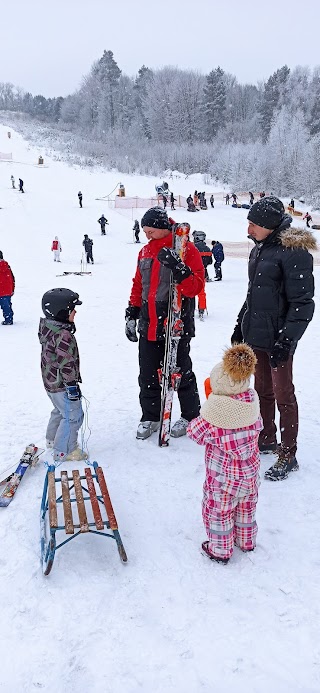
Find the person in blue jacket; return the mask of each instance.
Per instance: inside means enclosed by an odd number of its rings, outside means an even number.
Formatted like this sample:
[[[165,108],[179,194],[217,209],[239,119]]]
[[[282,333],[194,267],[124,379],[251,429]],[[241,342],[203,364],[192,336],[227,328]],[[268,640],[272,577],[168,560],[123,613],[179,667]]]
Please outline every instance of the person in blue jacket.
[[[214,261],[215,275],[215,281],[221,281],[222,279],[222,272],[221,265],[224,260],[224,254],[223,245],[218,241],[213,240],[212,243],[212,251],[215,262]]]

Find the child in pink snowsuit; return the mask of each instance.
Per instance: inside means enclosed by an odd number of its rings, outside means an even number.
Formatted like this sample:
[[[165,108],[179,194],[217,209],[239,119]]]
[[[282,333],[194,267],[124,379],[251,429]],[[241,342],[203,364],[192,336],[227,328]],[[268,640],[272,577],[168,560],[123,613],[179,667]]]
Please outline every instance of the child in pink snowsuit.
[[[223,563],[228,563],[236,544],[243,552],[254,550],[256,544],[257,526],[255,519],[256,506],[258,495],[260,459],[258,445],[259,432],[262,428],[258,396],[255,390],[250,388],[250,377],[255,368],[256,358],[251,348],[245,344],[238,344],[226,350],[222,362],[215,366],[205,384],[208,399],[201,408],[200,416],[190,422],[187,429],[187,435],[197,443],[206,446],[205,451],[206,477],[203,489],[202,515],[208,538],[202,545],[203,552],[211,559]]]

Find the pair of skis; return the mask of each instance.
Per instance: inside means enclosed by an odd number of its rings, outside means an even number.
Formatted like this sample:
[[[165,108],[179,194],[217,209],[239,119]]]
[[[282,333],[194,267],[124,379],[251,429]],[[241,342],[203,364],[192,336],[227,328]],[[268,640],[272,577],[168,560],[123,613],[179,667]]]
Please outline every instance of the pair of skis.
[[[169,445],[170,436],[172,407],[174,392],[178,390],[181,379],[181,374],[180,369],[177,365],[177,357],[179,342],[183,334],[183,323],[181,317],[182,298],[180,286],[175,282],[171,273],[169,293],[168,310],[168,315],[166,323],[166,328],[165,351],[163,368],[158,371],[160,385],[161,387],[161,408],[159,437],[158,441],[160,447]],[[188,223],[174,224],[172,231],[173,233],[173,248],[184,263],[189,239],[190,226]]]
[[[0,482],[0,507],[7,507],[11,502],[24,475],[28,468],[36,463],[39,457],[45,450],[31,444],[25,448],[25,450],[15,471],[4,480],[5,481]]]

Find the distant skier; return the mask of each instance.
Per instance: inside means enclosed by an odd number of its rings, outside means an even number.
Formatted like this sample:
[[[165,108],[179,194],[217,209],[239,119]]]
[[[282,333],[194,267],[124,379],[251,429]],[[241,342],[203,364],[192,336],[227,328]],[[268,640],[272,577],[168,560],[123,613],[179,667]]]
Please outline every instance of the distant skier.
[[[293,211],[294,209],[295,203],[293,197],[290,201],[290,206],[292,209]]]
[[[259,193],[260,198],[261,200],[264,196],[265,198],[265,192],[263,191]],[[272,193],[269,195],[272,196]]]
[[[15,179],[13,175],[11,175],[10,179],[11,177],[11,180],[12,188],[15,189]]]
[[[205,192],[201,192],[200,194],[199,192],[199,199],[200,209],[205,210],[207,209],[207,203],[205,195]]]
[[[250,199],[249,198],[249,203],[251,206],[254,202],[254,197],[253,193],[249,191],[249,195]]]
[[[229,193],[228,195],[227,193],[224,199],[226,200],[225,204],[228,205],[229,205],[230,197]]]
[[[176,197],[175,199],[172,191],[170,194],[170,196],[171,210],[175,210],[174,202],[176,201]]]
[[[236,205],[237,205],[237,201],[238,197],[235,193],[232,193],[231,196],[233,200],[233,204]]]
[[[13,312],[12,307],[11,298],[14,293],[15,287],[15,279],[10,266],[3,258],[3,254],[0,250],[0,306],[2,310],[4,319],[2,325],[13,325]]]
[[[140,243],[139,235],[140,231],[140,227],[139,222],[138,220],[135,220],[133,228],[134,233],[135,237],[135,241],[136,243]]]
[[[62,248],[60,242],[57,235],[55,238],[52,243],[51,250],[53,252],[54,258],[54,262],[61,262],[60,257],[60,252],[62,252]]]
[[[20,192],[24,193],[24,188],[23,190],[24,183],[22,179],[20,177],[19,180],[19,188]]]
[[[222,274],[221,265],[224,260],[224,254],[223,245],[218,241],[212,241],[212,246],[213,250],[212,250],[215,262],[214,261],[215,275],[215,281],[221,281],[222,279]]]
[[[101,231],[101,235],[106,235],[106,230],[105,228],[107,224],[108,226],[108,221],[105,217],[103,213],[99,219],[98,220],[99,225],[100,223]]]
[[[202,231],[195,231],[192,233],[193,237],[195,246],[200,253],[205,273],[205,281],[209,282],[213,281],[209,278],[207,267],[213,262],[212,257],[212,252],[209,247],[205,244],[206,234]],[[205,311],[207,308],[205,286],[204,284],[201,290],[198,295],[198,312],[200,320],[203,320]]]
[[[191,195],[189,195],[186,201],[187,201],[187,206],[188,204],[187,211],[190,212],[195,212],[200,210],[197,210],[194,204],[193,199]]]
[[[78,196],[80,208],[82,208],[82,202],[83,196],[81,191],[79,191],[78,194]]]
[[[312,216],[308,213],[310,212],[308,212],[304,215],[303,220],[307,220],[306,221],[307,228],[310,228],[310,220],[312,223]]]
[[[166,209],[167,203],[167,199],[166,195],[161,196],[163,197],[163,208]]]
[[[199,196],[197,191],[195,190],[193,198],[193,200],[195,207],[197,207],[199,203]]]
[[[212,194],[210,197],[210,203],[212,208],[214,208],[214,197]]]
[[[94,264],[93,253],[92,249],[93,245],[93,241],[89,238],[87,234],[84,234],[84,239],[82,244],[84,247],[86,254],[86,258],[88,265],[91,261],[91,264]]]

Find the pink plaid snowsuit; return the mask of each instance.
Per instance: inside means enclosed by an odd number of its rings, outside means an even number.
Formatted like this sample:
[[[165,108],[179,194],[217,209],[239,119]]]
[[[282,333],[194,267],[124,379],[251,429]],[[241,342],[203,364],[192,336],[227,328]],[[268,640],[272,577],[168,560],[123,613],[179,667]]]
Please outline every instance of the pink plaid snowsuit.
[[[209,542],[208,549],[215,557],[230,558],[235,544],[245,551],[251,550],[256,546],[257,525],[255,519],[256,504],[258,497],[260,459],[258,445],[258,437],[262,426],[261,417],[252,425],[241,429],[231,429],[217,428],[200,416],[190,422],[187,429],[187,435],[197,443],[206,446],[205,454],[206,476],[203,488],[202,515]],[[232,397],[248,401],[252,401],[252,389]]]

